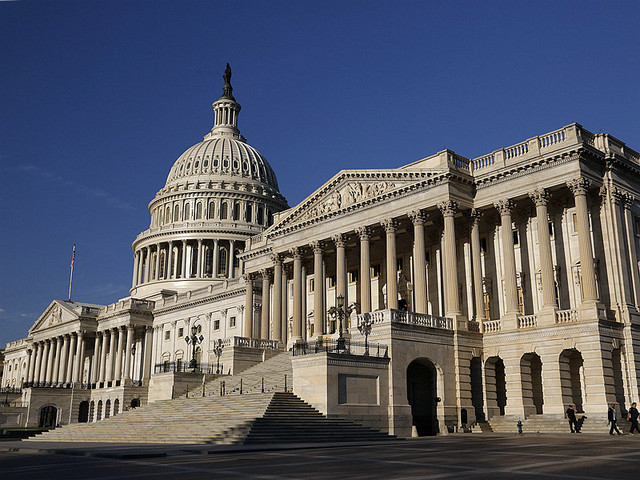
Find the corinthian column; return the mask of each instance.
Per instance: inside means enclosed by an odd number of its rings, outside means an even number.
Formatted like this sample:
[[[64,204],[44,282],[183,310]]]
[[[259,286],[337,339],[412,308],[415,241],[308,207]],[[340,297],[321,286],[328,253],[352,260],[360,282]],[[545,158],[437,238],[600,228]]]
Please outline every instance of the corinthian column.
[[[360,309],[361,313],[366,313],[371,311],[371,293],[370,260],[370,240],[371,232],[369,227],[359,227],[356,231],[360,239],[360,279],[359,283],[360,291]]]
[[[450,200],[441,203],[437,205],[443,216],[443,230],[444,264],[446,272],[446,295],[445,316],[457,316],[461,315],[458,292],[458,274],[457,263],[454,216],[458,208],[458,203]]]
[[[471,210],[471,238],[472,260],[474,303],[476,317],[476,321],[482,325],[485,319],[482,270],[479,225],[479,220],[482,214],[478,209]]]
[[[409,213],[409,217],[412,221],[414,228],[414,242],[413,249],[415,286],[414,290],[415,304],[415,311],[418,313],[427,314],[427,308],[426,273],[426,262],[424,228],[426,217],[424,213],[420,211],[413,211]]]
[[[396,242],[395,232],[397,228],[397,224],[395,220],[391,218],[382,221],[381,224],[384,228],[386,233],[386,273],[387,307],[389,309],[398,309],[397,276],[397,265]]]
[[[272,339],[282,341],[282,263],[279,255],[274,253],[271,257],[274,265],[273,292],[273,306],[272,329]]]
[[[494,204],[495,208],[499,211],[501,218],[502,253],[504,264],[504,278],[506,302],[505,314],[519,314],[517,291],[515,257],[511,214],[515,205],[510,200],[506,199],[498,202]]]
[[[51,381],[50,379],[52,385],[56,385],[58,383],[59,371],[60,358],[61,342],[59,337],[55,337],[55,352],[53,357],[51,373]]]
[[[316,241],[311,244],[314,252],[314,335],[317,337],[323,335],[324,321],[325,317],[324,308],[324,299],[325,295],[324,290],[323,261],[323,246],[321,242]]]
[[[133,337],[134,329],[133,325],[127,325],[126,347],[124,354],[125,359],[124,366],[123,382],[129,382],[131,379],[130,371],[131,369],[131,362]]]
[[[580,262],[581,266],[581,278],[583,301],[585,303],[594,303],[598,301],[596,286],[594,263],[591,240],[587,199],[587,193],[589,186],[589,181],[581,177],[566,183],[574,196],[575,200]]]
[[[303,323],[302,307],[302,256],[300,251],[297,247],[290,250],[293,257],[293,309],[292,342],[296,343],[297,342],[302,341],[302,321]]]
[[[270,273],[266,270],[261,270],[262,280],[262,296],[261,319],[260,331],[257,336],[260,338],[269,339],[269,324],[270,302]]]
[[[84,363],[84,332],[80,330],[77,334],[77,340],[75,358],[74,364],[75,362],[74,370],[72,376],[72,382],[77,383],[81,381],[82,377],[82,371]]]
[[[252,331],[253,327],[253,313],[254,297],[253,293],[254,281],[254,276],[250,273],[244,274],[246,292],[245,290],[245,310],[243,330],[243,336],[247,338],[251,338],[253,333]]]
[[[66,373],[64,381],[66,383],[73,383],[73,369],[75,361],[75,357],[74,356],[76,348],[76,334],[71,334],[70,336],[68,352],[68,358],[66,362]]]
[[[346,238],[343,234],[333,235],[332,239],[336,248],[336,297],[342,296],[344,299],[344,305],[348,305],[347,296],[348,296],[347,287],[347,274],[346,253],[345,249],[346,245]]]
[[[124,331],[122,327],[117,328],[118,334],[118,341],[115,353],[115,369],[113,377],[113,380],[120,381],[121,377],[122,367],[122,361],[124,346]]]
[[[553,274],[553,264],[550,238],[548,224],[548,212],[547,207],[549,199],[549,193],[544,189],[538,189],[528,194],[536,207],[538,237],[543,295],[543,308],[552,309],[556,307],[555,288],[555,282]]]

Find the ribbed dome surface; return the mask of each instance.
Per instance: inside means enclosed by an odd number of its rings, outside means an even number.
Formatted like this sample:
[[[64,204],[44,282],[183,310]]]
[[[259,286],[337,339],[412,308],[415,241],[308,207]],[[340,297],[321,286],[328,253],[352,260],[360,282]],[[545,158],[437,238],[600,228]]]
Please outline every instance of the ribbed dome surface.
[[[236,181],[243,179],[251,179],[268,185],[277,190],[278,186],[276,177],[271,167],[264,157],[254,148],[238,139],[214,136],[206,139],[186,150],[175,162],[167,178],[166,186],[190,177],[233,177],[229,180]]]

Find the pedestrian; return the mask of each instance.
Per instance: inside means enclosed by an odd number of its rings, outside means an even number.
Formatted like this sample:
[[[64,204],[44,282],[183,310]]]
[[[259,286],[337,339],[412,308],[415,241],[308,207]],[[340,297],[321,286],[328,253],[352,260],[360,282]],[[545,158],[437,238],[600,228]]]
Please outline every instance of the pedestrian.
[[[615,404],[614,406],[613,402],[608,410],[608,422],[610,426],[610,430],[609,434],[614,436],[614,430],[616,431],[618,435],[623,435],[620,431],[617,426],[617,416],[615,408]]]
[[[569,405],[565,413],[565,418],[568,420],[570,428],[571,433],[580,433],[580,429],[576,418],[576,411],[573,406],[574,405]]]
[[[634,430],[640,433],[640,429],[638,424],[638,420],[640,412],[638,411],[636,402],[633,402],[629,410],[627,415],[627,419],[631,422],[631,425],[629,433],[632,434],[634,433]]]

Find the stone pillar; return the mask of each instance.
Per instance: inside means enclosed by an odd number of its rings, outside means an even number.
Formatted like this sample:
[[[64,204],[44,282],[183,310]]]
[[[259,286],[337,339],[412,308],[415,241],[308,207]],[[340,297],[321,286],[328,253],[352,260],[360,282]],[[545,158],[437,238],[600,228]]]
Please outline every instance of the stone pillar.
[[[413,247],[414,271],[414,296],[415,300],[414,309],[417,313],[427,314],[426,265],[426,250],[424,232],[424,225],[427,218],[423,212],[418,210],[410,212],[409,216],[412,221],[414,229],[414,243]]]
[[[458,207],[458,203],[454,201],[448,200],[437,205],[442,214],[444,219],[442,244],[444,248],[444,267],[446,274],[445,315],[454,317],[461,315],[458,292],[458,274],[454,215],[457,211]]]
[[[291,341],[295,343],[302,341],[302,321],[303,323],[302,307],[302,256],[300,251],[297,247],[290,250],[293,257],[293,315],[292,336]]]
[[[35,352],[35,357],[34,361],[35,365],[34,371],[33,382],[36,383],[40,382],[40,375],[43,353],[43,348],[42,343],[38,342],[34,344]]]
[[[348,306],[347,278],[347,272],[346,253],[345,249],[346,245],[346,238],[343,234],[333,235],[332,239],[336,248],[336,297],[342,296],[344,299],[344,305]]]
[[[543,189],[537,189],[529,194],[536,207],[538,237],[543,297],[543,309],[553,309],[556,307],[555,282],[553,271],[553,263],[548,223],[548,212],[547,207],[549,199],[549,194],[547,190]]]
[[[138,253],[138,259],[137,280],[136,285],[140,285],[143,281],[144,277],[143,278],[144,268],[144,260],[145,258],[143,253],[143,249],[139,249],[137,253]]]
[[[360,290],[360,309],[361,313],[366,313],[371,311],[371,288],[370,255],[370,241],[371,231],[369,227],[359,227],[356,231],[360,239],[360,280],[359,284]]]
[[[101,332],[96,332],[94,340],[94,349],[91,364],[91,368],[89,382],[91,384],[97,384],[99,381],[101,349]]]
[[[282,320],[281,324],[282,330],[282,341],[287,344],[289,335],[288,330],[288,274],[285,268],[283,268],[282,277],[282,281],[283,289],[282,287],[281,316]]]
[[[501,224],[502,254],[504,266],[504,279],[506,303],[505,314],[520,314],[518,302],[516,276],[515,253],[514,248],[512,222],[511,216],[514,206],[513,202],[506,200],[502,200],[494,204],[495,208],[499,211],[501,218]]]
[[[262,270],[262,293],[261,320],[260,331],[257,336],[258,338],[269,339],[269,325],[270,303],[270,273],[266,270]]]
[[[204,255],[202,253],[203,249],[202,244],[202,239],[198,239],[197,263],[197,278],[202,278],[203,266],[203,257]]]
[[[183,240],[182,243],[182,250],[181,267],[180,274],[179,278],[187,278],[187,240]],[[178,278],[178,275],[176,275],[176,278]]]
[[[133,274],[132,275],[132,288],[136,286],[137,282],[138,269],[138,265],[139,255],[137,250],[134,254]]]
[[[84,363],[84,352],[85,348],[84,341],[84,336],[83,331],[77,332],[76,355],[75,353],[74,370],[72,376],[72,382],[77,383],[81,381],[82,377],[82,371]]]
[[[638,257],[635,245],[633,218],[631,210],[634,201],[634,197],[629,194],[625,194],[623,200],[623,204],[625,224],[625,235],[627,240],[628,254],[630,264],[632,284],[632,289],[634,293],[632,301],[634,301],[636,308],[640,305],[640,298],[637,296],[640,295],[640,275],[638,269]]]
[[[219,255],[219,246],[217,238],[214,242],[213,255],[213,259],[212,274],[213,278],[217,278],[219,270],[218,271]]]
[[[387,302],[387,308],[392,309],[398,309],[397,276],[397,265],[396,242],[395,232],[397,228],[397,224],[394,219],[389,218],[380,222],[386,231],[386,280]]]
[[[151,250],[150,246],[146,246],[146,259],[145,263],[146,265],[144,277],[144,283],[148,283],[151,278],[150,276],[150,272],[151,268],[150,269],[151,259]]]
[[[157,281],[160,280],[160,260],[161,254],[160,243],[156,244],[156,255],[155,270],[154,274],[153,279]]]
[[[153,326],[147,326],[145,330],[144,351],[143,379],[143,385],[148,386],[149,381],[153,367],[152,362],[152,357],[151,353],[152,345],[153,344],[152,340]]]
[[[173,271],[173,241],[169,241],[168,244],[167,266],[166,268],[165,279],[171,279],[172,277]]]
[[[122,360],[125,340],[124,335],[124,329],[121,327],[117,328],[118,334],[115,362],[115,369],[113,378],[116,382],[121,380],[122,373]]]
[[[67,335],[62,335],[62,343],[60,347],[60,351],[58,357],[58,382],[56,383],[62,384],[66,383],[65,374],[66,374],[67,360],[68,356],[69,340]]]
[[[472,260],[473,286],[475,314],[475,320],[479,322],[481,329],[485,318],[482,266],[481,263],[481,252],[479,226],[479,220],[482,214],[479,209],[472,209],[471,214],[471,238]]]
[[[77,339],[75,334],[71,334],[70,336],[68,352],[68,358],[66,362],[66,372],[64,382],[68,384],[73,382],[73,370],[75,361],[76,347],[76,341]]]
[[[253,290],[254,285],[253,283],[254,279],[252,274],[248,273],[244,275],[246,288],[245,301],[245,314],[243,330],[243,336],[248,338],[252,338],[253,312],[254,299]]]
[[[52,339],[47,339],[45,345],[45,355],[43,359],[43,367],[43,382],[47,384],[51,383],[53,360],[54,349],[52,343]]]
[[[61,344],[60,337],[55,337],[55,351],[52,362],[51,383],[52,385],[56,385],[58,383],[59,373]]]
[[[234,240],[230,240],[229,254],[228,259],[228,270],[227,268],[228,273],[227,277],[229,278],[233,278],[234,276],[234,256],[235,242]]]
[[[34,365],[35,355],[35,350],[33,346],[31,347],[33,348],[29,348],[26,350],[27,356],[27,368],[26,381],[29,385],[33,380]]]
[[[100,351],[100,359],[99,376],[98,380],[100,383],[104,383],[106,378],[106,356],[108,348],[108,341],[109,331],[107,330],[102,332],[102,341]]]
[[[128,383],[131,379],[130,371],[131,369],[131,354],[133,339],[134,328],[133,325],[127,325],[126,347],[124,353],[124,360],[125,358],[124,367],[123,382]]]
[[[278,254],[272,254],[270,259],[274,262],[273,295],[273,307],[272,326],[271,339],[282,341],[282,263]]]
[[[314,252],[314,337],[321,337],[324,333],[325,316],[324,307],[325,287],[323,271],[323,243],[316,241],[311,244]]]
[[[115,358],[117,357],[116,348],[116,333],[112,328],[109,332],[110,337],[109,342],[109,358],[106,365],[106,381],[111,383],[114,379],[114,368]]]
[[[591,241],[589,218],[587,200],[587,193],[589,186],[589,181],[584,178],[580,177],[566,183],[574,196],[575,200],[580,262],[581,266],[581,283],[582,287],[583,303],[596,303],[598,299],[596,287],[594,263]]]
[[[614,289],[619,289],[622,296],[623,309],[635,309],[635,297],[633,289],[633,275],[630,268],[630,262],[629,249],[625,248],[627,241],[624,212],[625,195],[616,188],[611,189],[611,207],[613,224],[611,226],[614,235],[615,253],[619,263],[619,287]],[[632,241],[631,245],[635,246],[635,240],[632,236]]]

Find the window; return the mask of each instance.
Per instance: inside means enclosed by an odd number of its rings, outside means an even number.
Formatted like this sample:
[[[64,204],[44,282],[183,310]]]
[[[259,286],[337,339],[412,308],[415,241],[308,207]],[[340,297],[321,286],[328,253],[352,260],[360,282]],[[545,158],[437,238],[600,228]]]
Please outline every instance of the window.
[[[214,331],[218,331],[220,328],[220,320],[215,320],[214,323]]]
[[[577,233],[578,229],[577,220],[577,214],[575,213],[572,214],[572,218],[573,232],[576,233]]]
[[[236,327],[236,318],[235,316],[231,316],[229,320],[229,324],[230,328],[232,328]]]
[[[381,272],[379,263],[375,265],[371,266],[371,277],[374,278],[380,277]]]
[[[165,340],[169,340],[170,338],[170,332],[171,331],[167,330],[165,332]]]
[[[227,219],[228,207],[226,202],[223,202],[221,206],[221,210],[220,217],[222,219]]]
[[[165,223],[170,223],[171,219],[171,208],[168,206],[167,205],[165,216]]]
[[[487,245],[487,241],[486,237],[484,237],[480,239],[480,250],[481,254],[486,254],[488,251]]]
[[[549,235],[552,239],[555,235],[555,231],[554,224],[552,220],[551,219],[548,223],[548,229]]]
[[[257,214],[257,218],[256,223],[263,225],[264,221],[264,211],[262,207],[258,207]]]
[[[240,207],[239,203],[236,202],[234,205],[233,210],[233,220],[238,221],[240,218]]]
[[[215,214],[215,205],[212,201],[209,205],[209,212],[208,217],[209,219],[213,219]]]
[[[309,280],[309,284],[308,291],[310,292],[314,292],[315,282],[314,283],[314,278],[312,278]]]
[[[183,216],[183,220],[185,221],[189,220],[190,214],[190,204],[188,203],[186,203],[184,209]]]
[[[491,315],[490,300],[491,302],[490,293],[488,292],[483,293],[484,299],[484,315],[487,320],[491,320],[492,319]]]
[[[336,277],[334,276],[329,276],[328,279],[328,284],[329,288],[332,288],[336,286]]]
[[[197,334],[201,334],[202,330],[202,326],[200,325],[198,325],[197,328]]]
[[[179,338],[183,337],[184,333],[184,329],[183,328],[179,328],[178,331],[178,336]]]
[[[251,204],[247,204],[245,212],[245,220],[247,223],[251,223],[252,221],[252,208]]]
[[[196,217],[199,219],[203,218],[202,217],[202,212],[203,212],[202,208],[202,204],[200,201],[197,205],[196,210]]]
[[[227,255],[228,257],[227,251],[224,247],[219,250],[219,255],[218,272],[220,276],[225,276],[227,272]]]
[[[180,213],[179,206],[177,205],[175,205],[174,210],[174,215],[173,217],[176,222],[179,221],[180,218],[179,213]]]
[[[524,315],[524,300],[522,287],[517,287],[518,305],[520,313],[520,314]]]
[[[349,278],[349,282],[352,283],[358,282],[358,270],[353,270],[348,273]]]
[[[520,242],[520,238],[519,233],[517,230],[513,230],[513,242],[514,246],[519,246]]]
[[[397,271],[402,271],[404,266],[403,258],[397,258]]]

